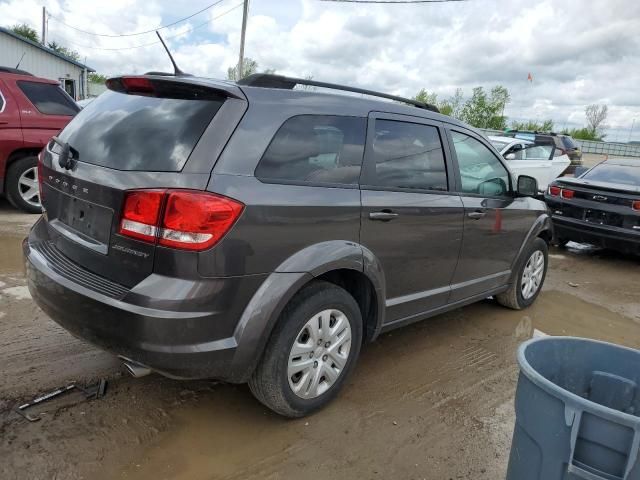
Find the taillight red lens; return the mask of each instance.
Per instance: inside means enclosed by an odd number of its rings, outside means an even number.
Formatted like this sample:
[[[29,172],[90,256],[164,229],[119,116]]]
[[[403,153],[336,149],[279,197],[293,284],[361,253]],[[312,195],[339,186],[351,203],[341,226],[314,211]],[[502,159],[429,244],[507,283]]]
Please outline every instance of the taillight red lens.
[[[238,218],[244,208],[243,204],[232,199],[211,193],[183,191],[170,191],[167,198],[165,211],[161,226],[162,227],[159,238],[159,245],[190,250],[203,250],[216,244],[229,230]]]
[[[549,194],[552,196],[559,196],[561,191],[561,188],[557,186],[550,186],[549,189]]]
[[[640,211],[640,200],[637,200],[633,202],[632,205],[633,210]]]
[[[124,205],[119,232],[124,235],[147,241],[155,241],[157,234],[157,225],[165,191],[163,190],[136,190],[128,192],[125,197]]]
[[[243,211],[245,205],[230,198],[211,193],[182,190],[135,190],[126,193],[119,233],[123,235],[169,247],[197,251],[209,248],[217,243],[229,230]]]
[[[561,197],[567,199],[571,199],[573,198],[575,193],[573,190],[567,189],[562,189],[561,193]]]
[[[153,85],[151,81],[147,78],[143,77],[121,77],[121,83],[125,90],[129,93],[133,93],[146,95],[150,95],[154,94],[155,90]]]

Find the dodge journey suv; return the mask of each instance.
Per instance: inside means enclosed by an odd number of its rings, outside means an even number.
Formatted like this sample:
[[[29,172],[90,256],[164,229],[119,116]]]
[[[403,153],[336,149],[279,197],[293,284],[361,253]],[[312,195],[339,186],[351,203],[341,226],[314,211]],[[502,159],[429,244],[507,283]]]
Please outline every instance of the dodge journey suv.
[[[513,175],[488,140],[463,123],[438,113],[434,107],[402,98],[330,84],[271,75],[254,75],[236,84],[193,77],[151,74],[109,79],[109,90],[83,109],[40,155],[39,176],[44,213],[23,244],[29,287],[36,302],[54,320],[75,335],[119,356],[136,376],[152,371],[174,378],[213,378],[231,382],[247,382],[259,401],[282,415],[294,417],[311,413],[334,398],[354,368],[362,346],[389,330],[492,296],[500,304],[517,310],[529,306],[540,293],[547,269],[547,245],[553,235],[545,204],[531,197],[538,191],[534,178]],[[370,94],[368,98],[294,89],[300,83]],[[389,103],[371,95],[397,100]]]

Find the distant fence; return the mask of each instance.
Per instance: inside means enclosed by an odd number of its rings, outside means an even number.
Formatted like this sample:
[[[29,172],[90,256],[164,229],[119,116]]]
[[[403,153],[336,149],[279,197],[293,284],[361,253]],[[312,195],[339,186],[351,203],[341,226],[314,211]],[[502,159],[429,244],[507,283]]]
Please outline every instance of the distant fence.
[[[623,143],[609,142],[601,142],[584,140],[574,139],[579,146],[583,153],[604,154],[602,155],[629,157],[640,157],[640,145]],[[482,129],[478,129],[486,135],[503,135],[504,132],[496,130]]]

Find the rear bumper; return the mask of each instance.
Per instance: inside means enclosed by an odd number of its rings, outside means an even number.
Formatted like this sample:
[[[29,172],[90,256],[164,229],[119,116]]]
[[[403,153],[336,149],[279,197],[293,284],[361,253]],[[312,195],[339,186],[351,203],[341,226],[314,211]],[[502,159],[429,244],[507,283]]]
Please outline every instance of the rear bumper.
[[[246,378],[250,365],[235,358],[238,345],[233,334],[244,308],[266,277],[261,275],[212,279],[203,279],[201,283],[194,283],[182,301],[173,303],[174,309],[167,309],[167,298],[180,280],[154,275],[152,280],[154,291],[158,292],[157,302],[142,296],[133,289],[121,299],[111,297],[86,287],[61,274],[36,247],[37,235],[32,231],[29,238],[22,242],[29,290],[36,303],[55,321],[72,334],[112,353],[142,364],[161,374],[174,378],[214,378],[231,382]],[[219,301],[209,301],[206,309],[198,308],[205,296],[199,297],[200,292],[215,293]],[[185,306],[191,306],[193,311],[184,311]],[[135,304],[130,299],[137,299]]]
[[[640,254],[640,230],[636,231],[603,225],[594,224],[575,219],[568,218],[555,215],[552,218],[554,226],[554,233],[556,238],[591,244],[604,248],[608,248],[629,253]]]

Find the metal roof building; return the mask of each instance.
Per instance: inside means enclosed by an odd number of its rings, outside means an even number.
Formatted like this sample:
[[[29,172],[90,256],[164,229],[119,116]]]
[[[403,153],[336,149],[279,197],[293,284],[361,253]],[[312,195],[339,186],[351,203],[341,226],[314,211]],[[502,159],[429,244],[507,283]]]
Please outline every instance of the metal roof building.
[[[86,97],[87,87],[87,74],[95,70],[81,63],[63,55],[41,44],[25,38],[5,28],[0,27],[0,66],[15,67],[20,62],[20,69],[25,70],[36,76],[59,81],[61,85],[73,99],[79,100]]]

